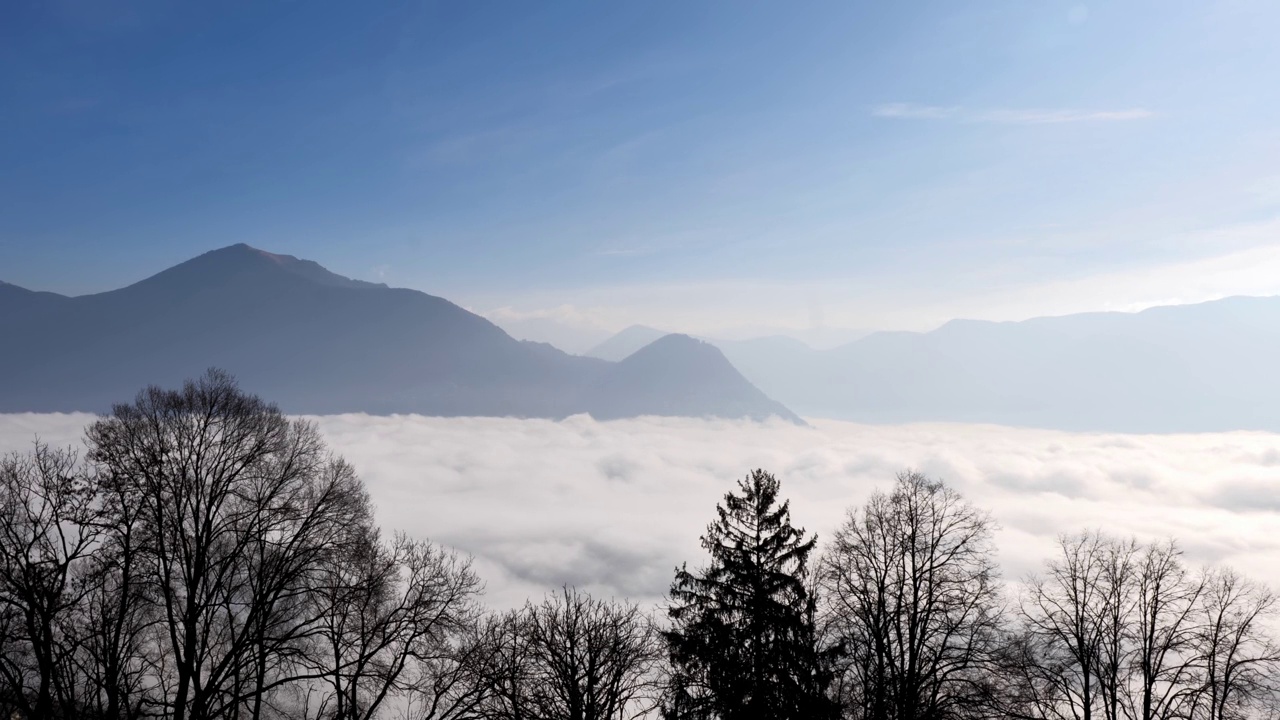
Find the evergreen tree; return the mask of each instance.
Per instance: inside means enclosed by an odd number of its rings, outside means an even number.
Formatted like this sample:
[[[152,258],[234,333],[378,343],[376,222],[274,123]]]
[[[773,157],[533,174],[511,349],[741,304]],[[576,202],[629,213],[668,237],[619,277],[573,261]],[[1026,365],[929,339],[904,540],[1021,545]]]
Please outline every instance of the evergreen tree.
[[[699,574],[688,571],[687,564],[678,569],[670,592],[672,629],[664,633],[674,670],[666,716],[682,720],[712,718],[723,720],[808,720],[835,716],[834,705],[825,697],[830,653],[817,649],[814,620],[814,601],[806,585],[808,560],[817,540],[791,525],[788,502],[778,503],[779,483],[772,474],[756,469],[717,505],[718,516],[701,539],[702,547],[711,554],[711,564]]]

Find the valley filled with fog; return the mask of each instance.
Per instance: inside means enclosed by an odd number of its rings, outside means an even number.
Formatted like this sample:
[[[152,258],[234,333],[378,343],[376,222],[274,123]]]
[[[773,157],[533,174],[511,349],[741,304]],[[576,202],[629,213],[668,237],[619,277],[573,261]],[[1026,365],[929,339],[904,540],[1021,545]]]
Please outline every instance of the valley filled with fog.
[[[991,514],[1000,528],[996,537],[1005,580],[1018,581],[1052,555],[1056,535],[1088,528],[1145,539],[1176,538],[1191,564],[1222,562],[1274,587],[1280,581],[1280,435],[1257,432],[1150,435],[1079,433],[964,424],[869,425],[810,419],[811,428],[785,423],[650,417],[604,422],[577,415],[562,421],[350,415],[313,416],[331,449],[351,462],[369,487],[384,534],[399,529],[473,554],[489,605],[508,608],[566,583],[603,595],[659,603],[679,562],[704,563],[697,539],[714,516],[714,505],[753,467],[776,473],[797,524],[818,534],[820,547],[851,507],[863,503],[874,489],[890,489],[896,472],[911,468],[944,481]],[[88,414],[0,414],[0,452],[27,451],[36,436],[53,445],[82,448],[82,430],[95,416]]]

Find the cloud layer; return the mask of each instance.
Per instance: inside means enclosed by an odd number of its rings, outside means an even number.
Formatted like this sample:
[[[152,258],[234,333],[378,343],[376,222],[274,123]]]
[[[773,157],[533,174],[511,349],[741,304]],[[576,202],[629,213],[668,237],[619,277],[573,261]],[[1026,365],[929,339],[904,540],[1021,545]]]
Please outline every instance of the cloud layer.
[[[896,472],[909,467],[946,480],[995,517],[1005,577],[1015,581],[1038,566],[1050,554],[1056,534],[1092,527],[1143,538],[1176,537],[1193,561],[1222,561],[1280,588],[1280,435],[1253,433],[1178,435],[1081,434],[962,424],[876,426],[816,420],[814,428],[726,421],[650,418],[600,423],[580,415],[562,422],[484,418],[456,419],[343,415],[315,418],[333,448],[353,462],[369,486],[385,530],[402,529],[473,554],[494,606],[509,606],[565,582],[606,594],[656,602],[669,584],[674,566],[686,560],[694,567],[704,560],[697,543],[720,497],[751,468],[762,467],[780,476],[796,522],[824,537],[876,488],[888,488]],[[78,445],[88,415],[0,415],[0,451],[23,450],[37,433],[49,443]]]

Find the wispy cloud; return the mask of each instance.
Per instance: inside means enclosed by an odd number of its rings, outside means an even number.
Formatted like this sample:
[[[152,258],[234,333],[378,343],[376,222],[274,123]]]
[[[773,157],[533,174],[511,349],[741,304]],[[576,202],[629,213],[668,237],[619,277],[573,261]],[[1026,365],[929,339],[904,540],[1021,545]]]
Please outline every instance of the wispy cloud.
[[[1108,122],[1142,120],[1154,116],[1153,112],[1140,108],[1117,110],[1040,109],[1035,108],[974,110],[956,106],[938,106],[907,103],[887,103],[872,108],[872,116],[896,119],[949,120],[963,122],[1001,124],[1055,124],[1089,122]]]
[[[906,103],[890,103],[877,106],[872,110],[872,114],[877,117],[911,119],[946,119],[958,116],[962,109],[957,106],[949,107],[922,105]]]
[[[597,250],[592,253],[594,255],[608,257],[630,257],[646,255],[654,253],[656,249],[649,247],[622,247]]]
[[[579,307],[568,303],[563,303],[552,307],[524,308],[505,305],[490,309],[479,309],[472,307],[466,307],[470,311],[482,315],[496,322],[538,319],[552,320],[570,325],[596,327],[605,319],[591,309]]]

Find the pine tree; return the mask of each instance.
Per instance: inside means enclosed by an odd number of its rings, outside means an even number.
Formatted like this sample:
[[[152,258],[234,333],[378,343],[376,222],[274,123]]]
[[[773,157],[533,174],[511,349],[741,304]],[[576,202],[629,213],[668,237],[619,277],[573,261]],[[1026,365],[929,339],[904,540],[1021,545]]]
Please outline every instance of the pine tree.
[[[687,564],[678,569],[670,591],[672,628],[664,634],[675,672],[666,715],[673,718],[718,718],[722,720],[808,720],[834,716],[834,705],[825,697],[830,653],[817,650],[814,622],[814,600],[806,586],[808,559],[817,537],[805,538],[805,530],[792,527],[788,502],[778,503],[779,483],[773,475],[756,469],[717,505],[718,516],[701,539],[702,547],[711,554],[711,563],[699,574],[688,571]]]

